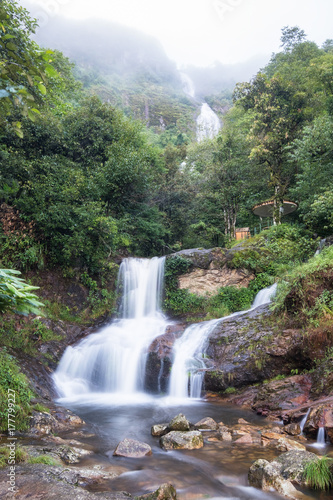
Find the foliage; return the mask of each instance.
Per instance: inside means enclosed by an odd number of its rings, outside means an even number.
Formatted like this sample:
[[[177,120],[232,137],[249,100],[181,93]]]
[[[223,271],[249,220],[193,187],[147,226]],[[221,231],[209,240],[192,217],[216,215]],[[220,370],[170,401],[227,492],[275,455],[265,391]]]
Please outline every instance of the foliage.
[[[284,267],[299,262],[303,262],[309,258],[314,252],[318,244],[317,240],[312,239],[308,233],[298,226],[293,226],[286,224],[282,224],[263,231],[258,235],[241,244],[241,249],[235,252],[229,266],[236,268],[244,268],[252,270],[256,273],[266,273],[272,276],[278,275]]]
[[[227,286],[220,289],[217,295],[213,296],[210,300],[210,304],[215,307],[221,305],[225,306],[229,313],[250,309],[252,303],[254,298],[254,293],[251,289],[247,288],[238,288],[234,286]]]
[[[304,470],[304,477],[306,481],[310,488],[322,490],[327,490],[333,487],[333,474],[331,470],[333,460],[326,456],[315,459],[306,463]]]
[[[49,455],[45,454],[46,455],[41,455],[34,457],[29,457],[27,461],[32,464],[43,464],[53,466],[60,466],[60,464],[59,460],[58,460],[53,457]]]
[[[38,314],[40,313],[40,309],[43,305],[35,294],[30,292],[39,288],[27,284],[23,279],[18,277],[21,272],[10,269],[0,269],[0,312],[10,311],[17,313],[26,314],[33,313]]]
[[[1,432],[8,431],[8,406],[7,402],[9,389],[15,392],[15,403],[13,407],[15,415],[15,423],[16,431],[22,431],[27,429],[28,425],[28,416],[31,412],[30,400],[33,396],[31,389],[25,376],[20,370],[18,365],[13,357],[6,352],[5,348],[0,349],[0,396],[1,400],[0,421],[0,426]]]
[[[325,247],[320,254],[315,256],[305,263],[295,267],[282,277],[282,279],[278,284],[277,294],[273,302],[273,309],[277,311],[285,311],[291,315],[298,318],[303,325],[317,318],[321,318],[327,315],[333,316],[333,295],[332,291],[333,285],[332,269],[333,253],[333,247]]]
[[[23,137],[22,125],[20,121],[15,121],[15,112],[18,111],[22,115],[34,121],[40,112],[38,108],[42,105],[45,94],[46,96],[49,79],[56,79],[60,76],[52,63],[52,51],[40,48],[30,37],[35,31],[37,25],[35,20],[30,19],[27,10],[19,6],[17,2],[4,0],[0,7],[0,43],[1,49],[0,78],[0,129],[4,128],[8,123],[13,126],[16,133],[19,137]]]

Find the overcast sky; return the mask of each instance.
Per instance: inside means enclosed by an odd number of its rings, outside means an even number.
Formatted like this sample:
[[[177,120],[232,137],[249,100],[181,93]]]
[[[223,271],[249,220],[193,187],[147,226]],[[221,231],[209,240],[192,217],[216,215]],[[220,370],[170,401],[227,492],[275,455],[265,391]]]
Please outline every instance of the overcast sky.
[[[79,19],[92,19],[96,18],[107,19],[136,28],[159,39],[169,57],[179,65],[194,64],[200,66],[207,66],[218,60],[227,64],[239,63],[261,55],[267,55],[279,51],[281,28],[288,25],[293,26],[297,25],[307,33],[309,39],[320,45],[328,38],[333,38],[333,0],[29,0],[34,6],[31,12],[34,17],[38,17],[44,26],[55,13]],[[28,0],[19,0],[20,5],[25,6]]]

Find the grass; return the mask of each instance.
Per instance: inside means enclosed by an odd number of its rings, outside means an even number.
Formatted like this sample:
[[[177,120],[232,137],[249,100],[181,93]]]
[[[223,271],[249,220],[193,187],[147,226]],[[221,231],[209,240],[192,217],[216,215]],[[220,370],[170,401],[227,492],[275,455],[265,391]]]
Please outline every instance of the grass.
[[[304,473],[304,477],[309,487],[313,489],[324,490],[328,490],[333,487],[333,475],[330,468],[333,464],[333,460],[326,456],[322,457],[309,462],[305,466]]]
[[[41,456],[33,457],[28,457],[30,458],[26,461],[29,463],[32,464],[43,464],[53,466],[59,466],[61,465],[58,460],[51,456],[47,455],[39,455]]]

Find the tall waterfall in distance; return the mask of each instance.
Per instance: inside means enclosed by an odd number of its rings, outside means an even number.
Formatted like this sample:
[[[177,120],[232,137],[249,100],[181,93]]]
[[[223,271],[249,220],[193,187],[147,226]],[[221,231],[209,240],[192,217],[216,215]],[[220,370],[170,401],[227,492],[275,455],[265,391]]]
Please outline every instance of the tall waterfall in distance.
[[[193,82],[191,78],[185,73],[182,73],[181,71],[180,75],[184,92],[189,96],[193,98],[195,97],[195,87]]]
[[[211,139],[215,137],[218,133],[221,127],[220,121],[218,117],[215,113],[209,106],[207,103],[203,103],[201,107],[201,112],[197,119],[197,141],[200,142],[205,139]]]
[[[143,390],[147,349],[155,337],[164,333],[167,323],[161,311],[161,303],[165,258],[155,258],[151,259],[125,259],[120,266],[118,282],[122,291],[122,297],[120,309],[121,319],[114,321],[99,332],[89,336],[73,347],[69,346],[66,350],[53,377],[58,392],[61,397],[70,398],[78,397],[83,394],[91,394],[103,392],[118,393],[126,396]]]
[[[222,318],[191,325],[187,328],[183,334],[174,344],[174,360],[171,371],[169,395],[173,398],[201,398],[202,385],[206,368],[204,356],[210,334],[212,333],[216,325],[232,317],[244,314],[250,311],[241,311]],[[251,310],[270,302],[276,291],[276,283],[272,286],[259,291],[252,305]]]

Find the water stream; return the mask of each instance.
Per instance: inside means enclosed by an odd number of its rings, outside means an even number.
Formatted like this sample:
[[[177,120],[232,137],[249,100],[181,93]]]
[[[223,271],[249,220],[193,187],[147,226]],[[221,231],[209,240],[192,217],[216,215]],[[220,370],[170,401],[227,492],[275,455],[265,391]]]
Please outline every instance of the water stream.
[[[89,336],[74,347],[69,346],[66,350],[54,375],[54,381],[58,392],[61,397],[70,398],[80,397],[95,398],[97,393],[116,393],[121,398],[139,393],[143,390],[147,350],[153,339],[159,335],[163,334],[168,323],[161,311],[161,300],[163,287],[164,265],[164,258],[155,258],[151,259],[125,259],[121,264],[118,279],[122,293],[122,298],[120,308],[121,319],[114,321],[99,332]]]
[[[210,335],[218,324],[228,319],[245,314],[254,309],[262,305],[269,303],[276,290],[276,284],[271,286],[260,291],[257,295],[250,310],[237,312],[223,318],[197,324],[193,324],[187,328],[182,336],[175,343],[174,348],[175,358],[172,367],[170,382],[170,396],[174,398],[201,398],[203,380],[206,369],[205,354],[208,340]]]
[[[153,424],[169,421],[181,411],[194,423],[207,416],[227,425],[236,423],[238,418],[242,417],[253,423],[265,425],[261,418],[252,413],[217,402],[211,403],[198,399],[201,392],[202,375],[206,368],[203,356],[208,335],[221,319],[205,322],[188,328],[175,347],[175,356],[169,396],[152,396],[143,392],[146,357],[147,350],[154,338],[164,333],[168,322],[160,310],[163,285],[164,259],[149,259],[125,259],[120,267],[119,281],[122,298],[120,306],[120,317],[99,332],[89,336],[76,345],[67,348],[54,375],[54,381],[59,394],[59,403],[71,409],[85,420],[87,436],[81,438],[94,451],[93,455],[83,458],[80,465],[95,466],[110,465],[120,472],[120,476],[110,480],[105,488],[110,492],[125,491],[137,495],[156,490],[162,483],[171,482],[177,490],[177,498],[184,500],[210,499],[269,500],[282,498],[272,492],[262,492],[247,486],[247,471],[254,460],[260,458],[272,459],[278,453],[274,449],[268,450],[256,445],[243,447],[229,442],[206,439],[209,434],[205,434],[205,446],[199,450],[183,450],[167,452],[160,448],[157,438],[151,437],[150,430]],[[134,460],[112,456],[117,443],[126,437],[146,442],[152,447],[152,456]],[[268,301],[273,290],[262,291],[252,306],[256,307]],[[190,379],[190,393],[188,393],[188,360],[192,363],[194,358],[196,364]],[[99,491],[100,486],[96,484],[92,489]]]

